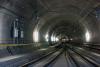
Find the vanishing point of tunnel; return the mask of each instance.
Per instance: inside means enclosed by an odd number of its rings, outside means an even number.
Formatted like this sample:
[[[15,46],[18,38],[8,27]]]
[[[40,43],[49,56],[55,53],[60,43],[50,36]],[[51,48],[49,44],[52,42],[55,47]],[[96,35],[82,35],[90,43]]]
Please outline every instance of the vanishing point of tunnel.
[[[100,67],[100,0],[0,0],[0,67]]]

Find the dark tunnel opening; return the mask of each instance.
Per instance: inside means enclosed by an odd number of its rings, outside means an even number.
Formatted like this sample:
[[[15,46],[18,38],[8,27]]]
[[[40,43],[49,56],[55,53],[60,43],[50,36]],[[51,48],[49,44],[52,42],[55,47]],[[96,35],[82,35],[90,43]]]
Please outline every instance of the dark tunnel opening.
[[[98,0],[50,0],[0,0],[0,67],[62,67],[66,67],[67,64],[67,67],[100,67],[100,22],[100,1]]]

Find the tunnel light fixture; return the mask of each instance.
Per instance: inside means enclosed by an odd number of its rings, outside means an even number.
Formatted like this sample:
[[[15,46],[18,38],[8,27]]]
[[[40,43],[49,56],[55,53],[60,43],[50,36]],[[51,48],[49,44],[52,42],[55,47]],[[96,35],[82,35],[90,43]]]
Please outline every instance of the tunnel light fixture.
[[[89,42],[91,38],[90,32],[88,31],[87,30],[85,35],[86,39],[86,42]]]
[[[34,42],[38,42],[39,40],[39,35],[37,30],[36,29],[33,33],[33,38]]]
[[[51,38],[51,41],[55,41],[55,37],[53,35]]]
[[[47,34],[46,33],[45,38],[47,42],[49,41],[48,37],[50,36]]]
[[[72,41],[74,39],[71,38],[70,40]]]
[[[59,41],[58,37],[56,37],[52,36],[51,39],[51,41],[55,42],[56,40],[56,42]]]
[[[60,41],[59,40],[56,36],[56,41]]]

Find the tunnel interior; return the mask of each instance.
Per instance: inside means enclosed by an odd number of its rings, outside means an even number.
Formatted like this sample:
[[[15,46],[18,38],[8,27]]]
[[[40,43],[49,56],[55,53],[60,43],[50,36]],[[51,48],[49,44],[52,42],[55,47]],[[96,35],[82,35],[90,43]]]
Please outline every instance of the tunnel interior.
[[[72,46],[67,49],[74,49],[77,51],[79,46],[83,48],[88,51],[92,51],[99,53],[100,43],[100,1],[98,0],[0,0],[0,60],[0,67],[4,67],[10,64],[11,66],[8,67],[14,67],[12,66],[18,67],[21,65],[31,61],[34,59],[39,58],[39,56],[42,56],[50,52],[55,50],[56,48],[56,46],[58,50],[59,45],[63,44],[64,43],[68,44],[68,46],[63,46],[63,48],[67,47],[71,45]],[[21,62],[19,62],[18,58],[21,59]],[[8,57],[7,59],[3,59],[6,57]],[[73,46],[74,44],[74,47],[72,47]],[[10,62],[12,63],[7,63]],[[16,64],[11,64],[14,63]],[[2,63],[3,61],[3,65]]]

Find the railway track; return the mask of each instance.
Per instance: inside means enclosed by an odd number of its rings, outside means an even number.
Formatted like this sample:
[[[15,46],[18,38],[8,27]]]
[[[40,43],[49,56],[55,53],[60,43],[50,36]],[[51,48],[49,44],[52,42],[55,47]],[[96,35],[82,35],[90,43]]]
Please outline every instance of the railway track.
[[[39,58],[40,59],[38,59],[31,61],[30,62],[25,64],[19,67],[49,67],[47,66],[51,64],[49,63],[51,63],[61,54],[63,50],[61,49],[57,50],[59,51],[55,51],[51,52],[44,56]]]
[[[99,54],[94,54],[90,51],[84,50],[81,49],[83,48],[76,47],[70,46],[72,47],[68,46],[67,45],[67,49],[60,49],[56,51],[54,51],[50,53],[49,53],[46,55],[36,60],[34,60],[21,66],[22,67],[63,67],[61,66],[66,67],[100,67],[100,61],[99,63],[100,59],[100,56],[95,56]],[[96,59],[97,58],[99,59]]]

